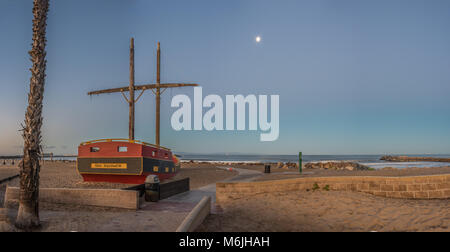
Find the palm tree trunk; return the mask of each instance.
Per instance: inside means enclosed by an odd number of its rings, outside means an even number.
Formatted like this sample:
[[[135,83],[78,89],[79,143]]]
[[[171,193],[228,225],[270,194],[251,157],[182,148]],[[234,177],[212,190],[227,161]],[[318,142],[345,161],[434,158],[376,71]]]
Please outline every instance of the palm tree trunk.
[[[49,5],[49,0],[34,0],[33,15],[34,15],[33,24],[33,37],[32,50],[29,52],[33,65],[30,70],[32,74],[30,81],[30,90],[28,96],[28,105],[25,116],[25,125],[23,129],[24,148],[23,159],[21,163],[20,178],[20,197],[18,215],[16,221],[16,227],[24,229],[30,229],[40,226],[38,201],[39,195],[39,176],[40,166],[39,162],[41,151],[41,136],[43,96],[44,91],[46,63],[45,59],[46,55],[45,49],[46,43],[46,24]]]

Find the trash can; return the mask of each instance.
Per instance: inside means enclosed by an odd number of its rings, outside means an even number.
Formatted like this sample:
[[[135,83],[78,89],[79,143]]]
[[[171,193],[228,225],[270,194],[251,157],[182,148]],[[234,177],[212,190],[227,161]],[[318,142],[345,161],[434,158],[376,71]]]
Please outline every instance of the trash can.
[[[145,201],[150,202],[158,202],[159,200],[159,196],[160,182],[158,176],[154,175],[150,175],[146,178],[145,183]]]
[[[265,165],[265,173],[267,174],[271,173],[271,166],[269,165]]]

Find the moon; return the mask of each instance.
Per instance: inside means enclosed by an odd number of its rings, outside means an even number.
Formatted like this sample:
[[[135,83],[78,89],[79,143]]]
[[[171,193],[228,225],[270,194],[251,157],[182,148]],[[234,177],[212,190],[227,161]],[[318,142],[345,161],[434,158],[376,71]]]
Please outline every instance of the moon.
[[[262,39],[261,36],[257,36],[255,39],[256,43],[260,43]]]

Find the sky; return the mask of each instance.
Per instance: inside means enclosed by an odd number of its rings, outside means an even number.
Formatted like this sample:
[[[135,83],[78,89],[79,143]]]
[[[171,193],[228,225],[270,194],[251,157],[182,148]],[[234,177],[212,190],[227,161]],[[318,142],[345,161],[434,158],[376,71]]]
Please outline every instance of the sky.
[[[59,1],[51,0],[47,32],[47,76],[45,88],[43,138],[44,153],[76,154],[79,142],[104,138],[126,138],[128,134],[128,107],[120,93],[89,97],[86,92],[100,89],[127,86],[129,78],[129,45],[131,36],[135,38],[136,84],[154,83],[156,79],[156,44],[160,40],[162,51],[162,82],[193,82],[202,85],[204,95],[280,95],[280,137],[275,142],[259,142],[260,132],[246,131],[174,131],[170,125],[170,117],[176,109],[170,107],[171,98],[178,94],[193,96],[193,88],[168,89],[163,95],[161,107],[161,144],[177,152],[204,153],[293,154],[300,152],[307,154],[450,154],[450,49],[450,1],[444,0],[340,0],[220,0],[169,0],[161,1],[139,0],[71,0]],[[0,155],[20,154],[23,142],[19,131],[27,104],[31,63],[27,52],[31,49],[32,25],[32,0],[0,0]],[[136,139],[154,143],[155,98],[151,92],[146,92],[136,106]],[[261,43],[254,42],[257,35],[262,37]]]

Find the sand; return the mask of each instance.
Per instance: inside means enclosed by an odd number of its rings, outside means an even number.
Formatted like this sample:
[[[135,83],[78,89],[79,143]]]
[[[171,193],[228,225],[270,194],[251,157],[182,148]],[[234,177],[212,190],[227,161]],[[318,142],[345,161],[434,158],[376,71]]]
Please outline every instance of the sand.
[[[317,169],[307,169],[303,170],[303,174],[300,176],[298,169],[291,169],[287,170],[285,169],[271,168],[271,174],[266,174],[256,180],[259,181],[276,180],[285,179],[289,179],[305,177],[324,177],[347,176],[387,176],[391,177],[412,176],[433,175],[446,174],[450,174],[450,167],[430,167],[428,168],[411,168],[399,169],[391,168],[378,170],[362,171],[333,170]],[[242,168],[256,170],[264,172],[264,166],[260,165],[252,165],[250,166],[236,166]]]
[[[348,231],[450,231],[450,200],[414,200],[385,198],[357,192],[325,192],[294,192],[263,194],[250,197],[232,200],[222,203],[218,208],[223,210],[217,214],[211,215],[197,231],[202,232],[228,232],[307,231],[330,232]],[[441,174],[450,174],[450,167],[434,167],[429,168],[387,169],[371,171],[304,170],[304,174],[300,175],[296,169],[289,170],[272,168],[272,173],[259,177],[257,181],[279,180],[303,177],[358,176],[411,176]],[[264,165],[236,165],[236,167],[255,170],[264,171]]]
[[[186,163],[183,163],[180,171],[178,175],[173,179],[184,178],[189,177],[190,179],[191,189],[195,189],[217,182],[236,176],[238,173],[235,171],[229,171],[222,169],[217,168],[214,164],[198,164],[194,165]]]
[[[174,231],[196,204],[188,205],[184,207],[155,205],[150,207],[150,209],[142,209],[135,211],[120,209],[96,207],[42,203],[41,201],[40,206],[40,216],[42,228],[36,231],[46,232],[51,231],[61,231],[65,232],[76,231],[80,232],[87,231]],[[81,176],[75,171],[75,163],[51,162],[46,162],[43,166],[40,173],[41,183],[41,188],[61,187],[66,188],[125,188],[131,185],[100,183],[83,183]],[[183,164],[179,173],[175,178],[181,178],[190,177],[190,182],[191,190],[220,181],[237,175],[237,172],[218,169],[211,165],[195,165]],[[19,186],[19,179],[14,180],[0,185],[0,207],[3,207],[3,201],[6,185],[13,186]],[[0,222],[0,231],[17,231],[15,228]],[[14,219],[17,212],[16,206],[10,209],[10,219]]]
[[[218,206],[218,214],[211,215],[197,231],[208,232],[224,231],[241,232],[284,231],[450,231],[450,200],[412,200],[383,198],[357,192],[300,192],[272,193],[228,201]],[[107,208],[45,204],[40,205],[44,231],[89,231],[128,230],[136,225],[135,231],[149,231],[158,223],[139,220],[150,219],[149,213]],[[272,174],[262,176],[258,180],[288,179],[305,176],[408,176],[450,173],[450,166],[440,168],[414,168],[399,170],[354,171],[306,170],[304,175],[296,174],[296,170],[288,170],[272,168]],[[83,183],[75,168],[75,163],[47,162],[43,167],[41,173],[41,187],[96,188],[124,188],[122,184],[92,183]],[[235,176],[238,173],[216,168],[220,166],[230,167],[227,165],[184,163],[177,178],[191,177],[191,189],[200,187]],[[161,218],[152,220],[162,222],[157,225],[168,223],[170,219],[183,219],[187,211],[165,215]],[[234,165],[234,167],[264,171],[263,165]],[[0,186],[0,207],[2,202],[5,184]],[[0,166],[0,174],[18,171],[10,168],[2,170]],[[19,179],[6,183],[12,186],[18,186]],[[103,229],[96,229],[97,225]]]
[[[332,232],[353,231],[357,232],[374,231],[450,231],[450,200],[407,200],[383,198],[361,193],[347,192],[333,192],[295,192],[262,194],[249,198],[245,198],[229,201],[221,205],[222,213],[210,215],[202,225],[198,228],[197,232],[279,232],[283,231],[288,232],[304,231],[309,232]]]
[[[40,188],[47,188],[105,188],[120,189],[129,187],[134,185],[106,183],[91,183],[83,182],[81,177],[76,170],[76,162],[70,162],[64,163],[62,162],[47,162],[41,167],[40,176]],[[191,189],[198,188],[234,176],[238,173],[215,168],[213,165],[197,165],[193,166],[189,164],[183,164],[178,175],[174,179],[190,177],[190,183]],[[10,186],[19,186],[19,178],[7,183]],[[9,168],[7,172],[13,173]],[[18,174],[18,169],[16,169],[16,170]]]
[[[13,176],[17,174],[19,174],[19,169],[17,167],[8,165],[1,165],[0,163],[0,180],[2,180],[9,177]]]
[[[41,167],[40,178],[40,188],[83,188],[102,189],[106,188],[111,189],[120,189],[127,188],[134,185],[105,183],[91,183],[83,182],[81,177],[76,170],[76,163],[72,162],[47,162]],[[178,179],[190,177],[190,188],[194,189],[233,177],[237,175],[237,172],[220,169],[208,164],[198,165],[183,164],[179,174],[172,179]],[[0,185],[0,207],[3,207],[4,194],[7,186],[19,187],[20,183],[19,179],[15,179],[9,182],[6,182]],[[19,173],[18,168],[9,166],[0,168],[0,175],[4,175],[4,177],[14,175]]]

